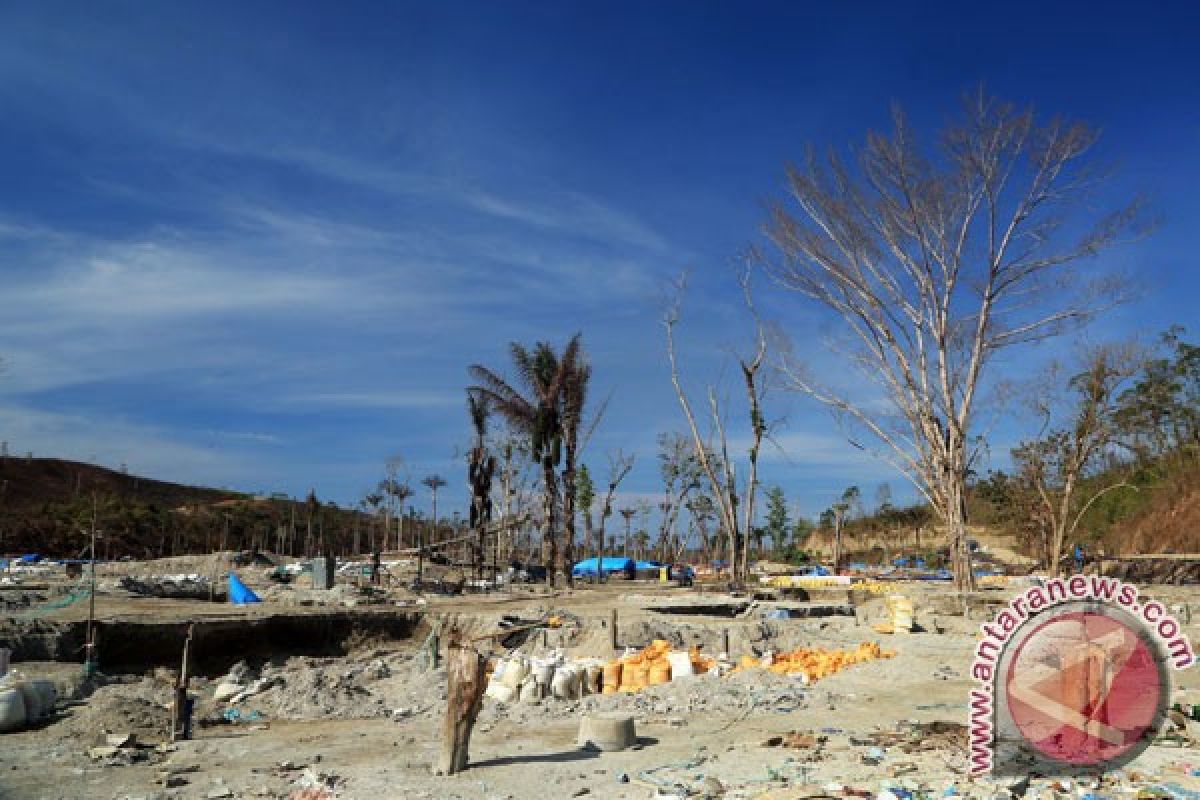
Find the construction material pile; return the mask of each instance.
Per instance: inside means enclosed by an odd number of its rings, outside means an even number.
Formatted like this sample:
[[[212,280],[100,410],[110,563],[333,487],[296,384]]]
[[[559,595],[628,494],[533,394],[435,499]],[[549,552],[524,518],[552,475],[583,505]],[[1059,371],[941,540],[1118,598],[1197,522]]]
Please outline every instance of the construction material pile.
[[[669,642],[659,639],[640,651],[627,651],[621,659],[608,663],[604,668],[603,694],[611,694],[617,692],[636,692],[650,686],[668,683],[674,678],[717,671],[720,675],[719,660],[701,654],[696,646],[687,651],[673,651]]]
[[[778,674],[798,675],[807,683],[826,677],[852,665],[895,656],[895,652],[882,650],[876,642],[863,642],[853,650],[814,648],[799,648],[793,651],[777,654],[767,653],[760,659],[744,655],[737,669],[763,668]]]
[[[915,629],[914,612],[914,605],[912,600],[902,595],[891,595],[886,598],[885,603],[889,616],[889,621],[872,626],[877,632],[886,634],[897,633],[910,633]]]
[[[499,660],[493,670],[486,695],[503,703],[532,702],[551,697],[564,700],[575,700],[590,694],[634,693],[690,676],[705,675],[720,677],[737,671],[761,668],[778,674],[799,676],[806,685],[852,665],[895,656],[894,652],[882,650],[876,642],[864,642],[851,650],[802,647],[790,652],[775,654],[768,652],[761,659],[746,655],[735,665],[724,652],[716,657],[705,655],[696,646],[686,650],[674,650],[669,642],[660,639],[641,650],[629,649],[622,657],[606,662],[593,658],[567,661],[559,651],[550,657],[528,659],[522,656]]]

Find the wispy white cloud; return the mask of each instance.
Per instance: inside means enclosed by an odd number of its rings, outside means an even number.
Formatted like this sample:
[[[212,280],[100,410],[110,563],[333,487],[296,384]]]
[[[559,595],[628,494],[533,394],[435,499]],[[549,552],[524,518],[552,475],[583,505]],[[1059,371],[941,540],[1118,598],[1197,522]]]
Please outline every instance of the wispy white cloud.
[[[436,409],[462,406],[465,402],[464,396],[461,392],[455,393],[430,390],[399,390],[389,391],[376,391],[330,392],[303,393],[282,397],[277,400],[281,405],[326,408],[415,409],[419,408]]]
[[[348,294],[344,283],[318,275],[232,268],[212,257],[158,242],[146,241],[104,246],[81,259],[79,264],[47,279],[15,288],[19,295],[37,309],[43,320],[65,322],[86,317],[137,318],[173,318],[229,312],[242,313],[286,309],[306,309],[315,305],[360,303],[367,299]]]
[[[132,472],[166,480],[214,485],[246,484],[255,481],[262,473],[262,464],[244,448],[230,449],[202,446],[182,440],[165,429],[103,415],[55,413],[19,405],[0,404],[0,426],[11,453],[31,451],[35,456],[63,458],[98,463],[115,468],[123,464]]]
[[[211,433],[216,436],[229,439],[246,441],[265,444],[281,444],[283,441],[280,437],[270,434],[246,431],[224,431],[216,430]]]
[[[644,223],[587,195],[573,191],[548,192],[543,203],[517,201],[482,190],[467,188],[460,191],[460,198],[474,209],[502,219],[515,221],[536,227],[560,231],[584,238],[615,241],[657,253],[665,252],[670,249],[666,240]]]

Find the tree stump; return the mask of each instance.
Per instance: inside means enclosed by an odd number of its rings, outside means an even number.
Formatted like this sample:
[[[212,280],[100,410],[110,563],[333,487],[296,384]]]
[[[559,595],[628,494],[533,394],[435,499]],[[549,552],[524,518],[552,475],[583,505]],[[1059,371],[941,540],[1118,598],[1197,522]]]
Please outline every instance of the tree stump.
[[[460,630],[454,629],[447,634],[447,710],[443,728],[443,743],[442,752],[434,771],[439,775],[450,775],[466,770],[469,759],[469,742],[472,730],[481,707],[486,684],[485,659],[475,648],[466,634]]]

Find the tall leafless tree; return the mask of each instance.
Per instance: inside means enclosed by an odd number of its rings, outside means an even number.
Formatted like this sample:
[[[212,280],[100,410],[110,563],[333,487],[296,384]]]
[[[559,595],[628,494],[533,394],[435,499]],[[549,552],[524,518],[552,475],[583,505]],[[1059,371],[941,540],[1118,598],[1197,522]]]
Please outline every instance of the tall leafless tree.
[[[1032,486],[1041,502],[1037,517],[1046,523],[1045,556],[1052,574],[1058,576],[1064,545],[1074,537],[1088,509],[1102,496],[1118,489],[1136,487],[1122,481],[1084,488],[1081,483],[1116,439],[1119,431],[1117,413],[1121,391],[1141,369],[1144,359],[1135,349],[1121,346],[1096,347],[1085,355],[1083,370],[1067,382],[1071,397],[1066,403],[1057,402],[1058,391],[1035,392],[1034,407],[1044,422],[1038,436],[1021,444],[1013,453],[1019,477]],[[1054,425],[1055,417],[1063,415],[1062,406],[1066,406],[1065,418],[1059,426]]]
[[[963,117],[947,126],[933,148],[922,148],[901,111],[894,111],[891,135],[872,133],[851,164],[833,152],[825,159],[810,150],[805,164],[787,168],[791,201],[776,205],[765,230],[774,247],[761,258],[780,287],[805,295],[842,322],[848,359],[879,387],[882,398],[844,392],[788,361],[784,368],[791,386],[828,406],[851,427],[854,443],[865,432],[877,453],[906,475],[935,509],[950,537],[956,583],[963,591],[975,586],[966,542],[965,483],[979,444],[975,428],[979,393],[989,362],[1003,350],[1058,335],[1120,299],[1119,285],[1083,263],[1140,228],[1140,203],[1134,202],[1097,217],[1088,202],[1101,176],[1087,162],[1098,135],[1084,124],[1055,119],[1041,121],[1032,113],[989,98],[981,91],[965,100]]]
[[[751,355],[737,358],[746,393],[751,437],[748,449],[748,473],[743,485],[739,485],[735,462],[730,456],[725,416],[715,386],[709,384],[707,395],[711,427],[717,441],[703,434],[681,376],[676,351],[675,331],[680,319],[681,300],[686,281],[682,277],[675,286],[675,296],[670,300],[663,317],[672,383],[689,428],[695,454],[716,502],[721,528],[726,533],[731,574],[735,583],[742,584],[748,579],[749,541],[754,519],[758,461],[762,442],[769,432],[762,409],[765,386],[763,371],[768,353],[768,339],[766,329],[755,308],[750,293],[750,277],[748,269],[739,276],[744,298],[755,323],[754,349]],[[739,519],[739,506],[744,517]]]

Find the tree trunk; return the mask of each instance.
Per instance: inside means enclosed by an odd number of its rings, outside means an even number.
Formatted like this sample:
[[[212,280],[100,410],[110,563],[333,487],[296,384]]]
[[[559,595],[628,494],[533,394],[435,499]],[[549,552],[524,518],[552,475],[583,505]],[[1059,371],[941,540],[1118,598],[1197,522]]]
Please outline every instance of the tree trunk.
[[[552,587],[557,585],[557,573],[560,567],[560,557],[557,539],[554,526],[554,515],[556,476],[552,465],[544,464],[543,469],[544,492],[543,497],[544,514],[543,523],[543,546],[547,551],[546,564],[547,571],[546,582]]]
[[[440,775],[452,775],[466,769],[469,762],[469,744],[472,730],[481,707],[486,684],[485,659],[473,646],[466,634],[459,630],[452,630],[447,637],[447,710],[443,728],[442,750],[435,772]]]
[[[584,530],[584,552],[593,554],[597,559],[597,579],[599,576],[601,561],[600,547],[596,543],[595,533],[593,529],[593,523],[591,509],[583,509],[582,515]]]
[[[575,559],[575,471],[573,466],[563,471],[563,495],[562,502],[564,539],[563,556],[566,567],[562,570],[564,581],[568,587],[574,587],[573,570]],[[568,461],[574,462],[574,455],[569,452],[567,456]]]
[[[946,523],[950,540],[951,567],[956,587],[962,592],[969,592],[977,589],[971,561],[966,524],[965,498],[963,482],[960,475],[959,480],[951,482],[947,494]]]
[[[833,551],[833,574],[840,574],[842,557],[843,521],[839,515],[835,520]]]

